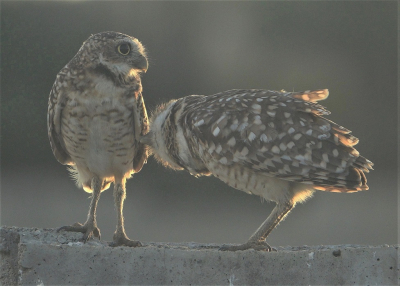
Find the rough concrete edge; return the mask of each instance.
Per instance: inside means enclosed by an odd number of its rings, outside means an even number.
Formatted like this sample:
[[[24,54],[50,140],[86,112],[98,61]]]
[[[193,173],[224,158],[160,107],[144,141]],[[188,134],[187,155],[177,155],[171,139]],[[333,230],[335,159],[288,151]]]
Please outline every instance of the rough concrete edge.
[[[0,285],[15,285],[19,283],[20,272],[23,270],[19,264],[20,254],[23,250],[26,243],[34,244],[55,245],[66,245],[70,246],[77,245],[83,245],[82,240],[83,235],[80,233],[63,232],[57,233],[55,229],[45,229],[29,228],[9,227],[5,226],[0,228],[0,255],[1,259],[0,272]],[[294,252],[330,250],[334,252],[350,248],[354,249],[367,248],[392,247],[396,249],[397,253],[397,280],[400,284],[400,247],[397,245],[382,245],[378,246],[360,245],[332,245],[304,246],[290,247],[292,246],[280,247],[276,247],[278,251],[283,253]],[[165,249],[190,251],[195,250],[217,250],[220,245],[216,244],[204,244],[192,242],[182,243],[143,242],[143,248],[163,248]],[[108,242],[95,240],[91,240],[86,243],[86,246],[97,247],[101,248],[108,247]]]
[[[18,248],[20,240],[20,235],[16,232],[10,232],[2,227],[0,229],[0,285],[16,285],[18,282]]]
[[[397,285],[400,285],[400,244],[395,245],[398,247],[396,247],[397,255],[397,282],[398,280]]]
[[[83,233],[67,232],[57,232],[56,229],[48,228],[38,228],[18,227],[0,226],[0,254],[8,255],[12,249],[16,251],[18,247],[18,244],[23,244],[24,242],[45,244],[70,245],[83,245]],[[324,250],[331,250],[347,248],[365,248],[388,247],[396,247],[400,255],[400,245],[390,245],[386,244],[380,245],[367,245],[345,244],[339,245],[320,245],[310,246],[306,245],[300,246],[273,246],[279,252],[307,251]],[[147,242],[141,241],[143,247],[150,247],[185,250],[195,250],[210,249],[218,250],[222,244],[212,243],[186,242],[181,242],[177,243],[173,242]],[[88,246],[109,247],[110,242],[94,239],[92,239],[84,244]],[[230,246],[234,244],[226,244]],[[17,252],[13,252],[15,255]]]

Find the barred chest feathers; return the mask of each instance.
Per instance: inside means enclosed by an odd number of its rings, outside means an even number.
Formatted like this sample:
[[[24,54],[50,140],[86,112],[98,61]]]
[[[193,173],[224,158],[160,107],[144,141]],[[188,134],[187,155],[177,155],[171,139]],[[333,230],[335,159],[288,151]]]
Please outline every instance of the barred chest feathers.
[[[69,93],[69,97],[63,111],[61,131],[65,139],[65,146],[77,166],[80,170],[79,176],[75,175],[79,185],[83,184],[85,190],[88,190],[87,183],[91,178],[93,172],[111,181],[116,172],[130,176],[136,145],[134,138],[134,124],[133,111],[137,102],[135,96],[135,90],[118,87],[106,78],[100,77],[93,77],[92,90],[83,94],[79,91]]]

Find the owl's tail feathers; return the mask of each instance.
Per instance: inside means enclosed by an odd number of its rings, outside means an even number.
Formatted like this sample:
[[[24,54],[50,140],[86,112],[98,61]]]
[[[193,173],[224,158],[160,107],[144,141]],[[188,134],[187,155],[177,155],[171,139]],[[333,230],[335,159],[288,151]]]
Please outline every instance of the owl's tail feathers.
[[[338,183],[330,185],[322,184],[314,187],[314,189],[321,191],[337,193],[353,193],[361,191],[365,191],[369,189],[367,183],[367,179],[363,171],[357,168],[353,167],[350,168],[348,176]]]
[[[373,170],[372,166],[374,165],[371,161],[362,156],[359,156],[354,163],[354,166],[359,169],[368,173],[369,173],[370,170]]]
[[[329,93],[328,89],[322,89],[318,90],[309,90],[302,92],[294,92],[290,93],[290,96],[294,98],[303,100],[305,101],[314,102],[326,99],[329,95]]]
[[[364,172],[369,172],[369,170],[373,170],[372,167],[373,163],[364,157],[360,156],[355,162],[353,166],[348,169],[348,173],[343,177],[341,176],[332,180],[331,182],[325,180],[324,184],[319,185],[313,187],[318,190],[332,192],[349,193],[361,191],[368,190],[367,180]]]
[[[84,192],[92,193],[91,185],[92,177],[90,176],[85,176],[89,178],[90,179],[84,179],[82,175],[77,168],[76,165],[69,165],[67,169],[69,170],[70,176],[75,182],[78,188],[83,188]],[[101,191],[103,191],[109,188],[109,187],[112,182],[111,180],[103,179],[102,182]]]
[[[69,174],[71,178],[72,179],[73,179],[76,184],[78,188],[82,188],[83,187],[83,183],[79,175],[79,173],[77,169],[76,165],[69,165],[67,168],[68,172],[69,170]]]

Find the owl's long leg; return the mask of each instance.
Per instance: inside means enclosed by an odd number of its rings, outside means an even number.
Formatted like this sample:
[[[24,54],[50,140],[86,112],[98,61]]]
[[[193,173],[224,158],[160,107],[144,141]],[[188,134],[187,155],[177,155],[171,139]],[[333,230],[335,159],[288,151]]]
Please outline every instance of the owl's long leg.
[[[83,225],[79,223],[75,223],[74,225],[70,226],[63,226],[56,231],[66,230],[64,231],[81,232],[85,234],[83,238],[85,242],[92,236],[100,238],[101,236],[99,228],[97,227],[96,214],[97,204],[99,200],[101,189],[102,181],[97,177],[93,177],[91,183],[92,195],[92,199],[90,205],[88,216],[86,221]]]
[[[141,243],[138,241],[130,240],[127,236],[125,232],[124,226],[123,205],[126,195],[125,184],[121,179],[118,183],[116,179],[114,186],[114,196],[115,204],[117,211],[117,227],[113,237],[113,242],[109,245],[114,247],[124,245],[124,246],[135,247],[141,246]]]
[[[290,202],[284,203],[278,203],[272,211],[268,217],[261,225],[249,239],[246,243],[239,245],[225,245],[220,248],[220,250],[227,251],[233,251],[250,249],[272,251],[272,249],[265,240],[271,232],[279,223],[291,210],[294,206],[294,204]]]

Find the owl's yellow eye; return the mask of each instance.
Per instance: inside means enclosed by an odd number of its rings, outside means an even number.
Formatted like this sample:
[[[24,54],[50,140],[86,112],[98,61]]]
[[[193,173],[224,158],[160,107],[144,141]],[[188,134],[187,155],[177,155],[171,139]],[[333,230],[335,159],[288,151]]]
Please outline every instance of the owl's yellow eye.
[[[118,52],[123,55],[125,56],[129,54],[131,50],[130,46],[128,45],[130,44],[124,43],[122,44],[120,44],[117,48]]]

